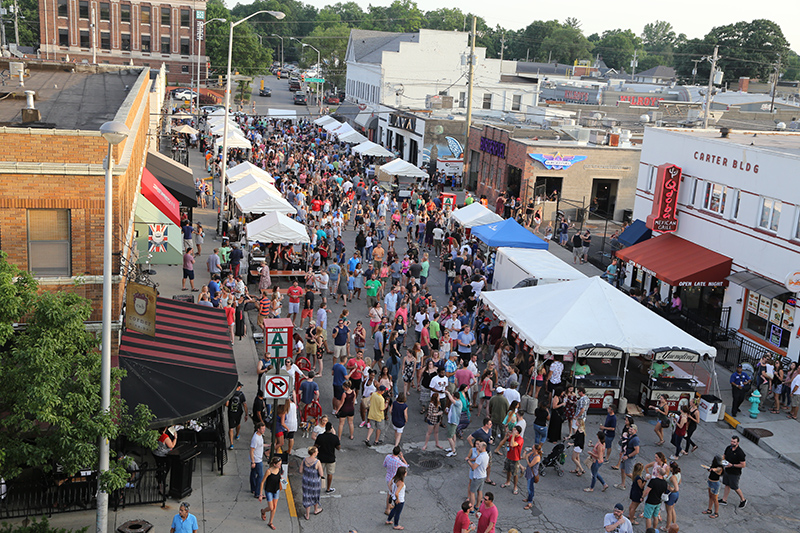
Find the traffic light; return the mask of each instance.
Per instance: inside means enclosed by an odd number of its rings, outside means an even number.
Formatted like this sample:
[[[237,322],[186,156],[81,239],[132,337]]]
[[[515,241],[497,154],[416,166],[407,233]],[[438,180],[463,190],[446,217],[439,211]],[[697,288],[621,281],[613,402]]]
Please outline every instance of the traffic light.
[[[220,75],[218,77],[218,85],[221,86],[223,85],[223,77],[224,76]]]
[[[265,83],[263,79],[261,79],[260,84],[260,89],[263,90],[265,85]]]

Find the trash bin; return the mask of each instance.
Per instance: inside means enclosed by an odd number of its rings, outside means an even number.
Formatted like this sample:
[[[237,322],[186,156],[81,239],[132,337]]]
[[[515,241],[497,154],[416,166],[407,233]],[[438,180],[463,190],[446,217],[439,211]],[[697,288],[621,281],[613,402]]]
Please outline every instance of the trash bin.
[[[182,444],[177,446],[170,452],[168,456],[171,462],[169,492],[169,496],[179,500],[187,497],[192,494],[192,475],[194,464],[194,460],[201,453],[196,444]]]
[[[702,395],[698,408],[699,419],[706,422],[717,422],[720,416],[722,399],[713,395]]]

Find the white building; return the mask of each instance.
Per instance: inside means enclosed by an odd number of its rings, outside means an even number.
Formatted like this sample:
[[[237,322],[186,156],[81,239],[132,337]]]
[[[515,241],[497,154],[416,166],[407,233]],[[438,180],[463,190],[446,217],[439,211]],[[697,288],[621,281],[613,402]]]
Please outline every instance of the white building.
[[[645,220],[653,211],[654,195],[661,184],[658,178],[658,165],[673,164],[682,170],[676,208],[677,228],[671,236],[663,234],[621,250],[618,254],[627,260],[627,285],[649,290],[660,280],[662,298],[677,291],[685,306],[701,315],[721,314],[721,319],[759,350],[765,349],[797,361],[800,350],[795,312],[796,296],[785,287],[787,275],[800,270],[800,185],[797,174],[800,163],[800,134],[738,131],[729,133],[709,130],[679,130],[647,128],[644,136],[633,219]]]
[[[418,164],[423,160],[425,119],[403,111],[435,109],[453,115],[466,114],[470,47],[468,33],[421,29],[418,33],[395,33],[352,29],[347,50],[346,100],[360,106],[358,117],[352,117],[357,126],[375,130],[374,140],[396,151],[405,159]],[[486,58],[486,48],[476,48],[473,90],[473,113],[477,116],[492,116],[499,119],[515,114],[517,120],[524,120],[529,107],[537,105],[538,79],[518,77],[516,62]],[[368,122],[377,117],[379,122]],[[459,141],[466,141],[463,134]]]

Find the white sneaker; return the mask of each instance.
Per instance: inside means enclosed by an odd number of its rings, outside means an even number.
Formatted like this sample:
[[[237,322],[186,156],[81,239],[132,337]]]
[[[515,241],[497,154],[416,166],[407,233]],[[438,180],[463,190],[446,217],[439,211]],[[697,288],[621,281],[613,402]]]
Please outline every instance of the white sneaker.
[[[453,457],[457,455],[457,453],[453,451],[451,451],[445,455],[447,456],[445,457]]]
[[[359,428],[363,428],[367,423],[366,421],[362,421],[359,426]]]

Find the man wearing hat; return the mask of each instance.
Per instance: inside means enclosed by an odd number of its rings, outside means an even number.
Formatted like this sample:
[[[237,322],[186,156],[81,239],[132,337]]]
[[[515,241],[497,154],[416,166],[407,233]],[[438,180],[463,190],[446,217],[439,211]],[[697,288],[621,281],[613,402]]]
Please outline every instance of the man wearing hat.
[[[230,445],[230,449],[234,449],[234,427],[236,431],[235,436],[235,440],[239,440],[240,436],[240,425],[242,414],[247,422],[247,405],[244,393],[242,391],[243,384],[238,381],[236,389],[229,400],[226,403],[228,418]]]
[[[731,416],[736,416],[742,403],[746,398],[751,380],[750,376],[743,371],[742,363],[739,363],[736,368],[736,372],[731,375],[730,382],[732,389],[732,393],[733,399],[731,409]]]
[[[624,508],[622,503],[617,503],[611,513],[607,513],[604,518],[604,528],[607,533],[633,533],[633,529],[630,520],[624,516]]]

